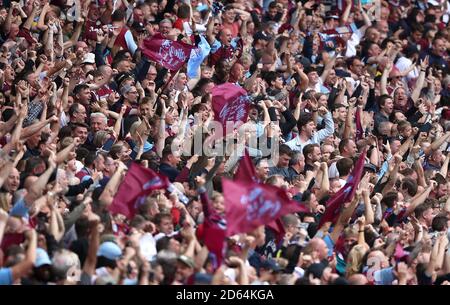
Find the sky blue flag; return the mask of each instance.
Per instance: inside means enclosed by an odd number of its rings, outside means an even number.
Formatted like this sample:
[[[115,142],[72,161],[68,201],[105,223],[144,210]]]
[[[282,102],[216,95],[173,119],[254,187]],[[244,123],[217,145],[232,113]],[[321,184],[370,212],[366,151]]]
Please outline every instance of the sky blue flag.
[[[190,58],[187,65],[187,74],[190,79],[199,77],[198,73],[198,69],[206,57],[209,55],[211,48],[210,46],[204,37],[205,36],[200,36],[201,40],[197,48],[192,49],[191,51]]]

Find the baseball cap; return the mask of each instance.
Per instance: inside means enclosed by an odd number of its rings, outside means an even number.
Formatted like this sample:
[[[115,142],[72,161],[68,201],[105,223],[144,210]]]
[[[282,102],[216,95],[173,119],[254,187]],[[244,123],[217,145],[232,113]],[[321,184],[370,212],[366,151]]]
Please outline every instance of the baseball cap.
[[[437,2],[439,1],[433,0],[428,0],[427,3],[432,6],[439,6],[441,5]]]
[[[122,251],[118,245],[113,242],[109,241],[108,241],[101,244],[97,253],[97,256],[101,256],[106,257],[106,258],[111,260],[115,260],[122,256]]]
[[[311,61],[309,59],[302,55],[297,55],[295,58],[296,62],[301,63],[305,69],[309,67],[310,67],[311,63]]]
[[[134,21],[131,27],[133,29],[137,31],[138,32],[143,32],[145,31],[145,27],[144,27],[143,23],[137,22],[139,21]]]
[[[84,64],[95,64],[95,54],[93,53],[87,53],[84,58],[83,63]]]
[[[200,285],[206,285],[211,284],[213,276],[211,274],[205,273],[196,273],[194,277],[194,280],[195,284]]]
[[[316,263],[312,264],[307,268],[305,272],[305,276],[309,276],[309,274],[311,274],[316,278],[321,278],[324,270],[325,269],[325,265],[321,263]]]
[[[264,40],[269,41],[270,39],[270,37],[262,32],[263,31],[260,31],[256,32],[253,38],[254,38],[254,41],[259,40]]]
[[[193,260],[189,257],[185,255],[181,255],[178,257],[178,261],[179,261],[191,268],[194,268],[195,266],[195,264]]]
[[[308,66],[304,68],[304,73],[307,74],[312,72],[316,72],[319,73],[319,68],[311,65]]]
[[[370,163],[366,163],[364,166],[364,170],[365,169],[372,171],[376,173],[377,171],[377,170],[376,166]]]
[[[49,257],[49,256],[45,250],[41,248],[37,248],[36,251],[36,257],[35,264],[34,262],[35,267],[40,267],[46,265],[52,265],[52,263]]]
[[[122,82],[126,80],[127,79],[133,79],[133,77],[130,73],[126,72],[125,72],[118,74],[116,78],[116,82],[119,88],[121,86]]]
[[[281,272],[283,269],[281,267],[275,260],[271,259],[266,259],[268,260],[263,261],[260,266],[260,269],[270,270],[273,272]]]
[[[328,11],[325,17],[325,20],[333,19],[338,20],[340,19],[336,12],[329,11],[329,13]]]

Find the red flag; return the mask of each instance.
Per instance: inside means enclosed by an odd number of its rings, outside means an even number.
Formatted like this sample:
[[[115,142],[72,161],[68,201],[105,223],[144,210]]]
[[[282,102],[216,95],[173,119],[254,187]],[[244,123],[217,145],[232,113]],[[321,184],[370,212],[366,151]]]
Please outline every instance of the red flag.
[[[270,224],[280,217],[286,214],[308,210],[306,206],[301,205],[297,202],[289,199],[285,190],[275,186],[256,183],[252,182],[248,183],[223,179],[222,182],[225,201],[225,208],[227,227],[226,235],[229,236],[239,233],[247,233],[257,228],[258,226]]]
[[[152,60],[160,64],[164,67],[172,71],[177,71],[189,60],[191,51],[195,47],[182,42],[174,41],[165,38],[159,34],[158,34],[146,39],[145,39],[143,43],[142,50],[143,54]]]
[[[355,138],[356,142],[357,142],[363,138],[363,130],[361,122],[361,114],[362,108],[358,107],[356,110],[355,116],[356,130],[356,136]]]
[[[326,209],[320,220],[319,225],[319,229],[324,223],[329,222],[335,223],[340,214],[341,206],[346,202],[350,202],[353,198],[359,183],[362,177],[364,166],[365,161],[366,149],[361,154],[358,159],[353,169],[351,174],[348,178],[346,183],[333,197],[329,199],[326,205]]]
[[[213,88],[212,93],[212,104],[215,120],[220,122],[224,130],[223,136],[231,132],[247,121],[250,103],[248,99],[246,90],[238,86],[231,83],[224,83]],[[232,122],[232,128],[226,128],[227,122]]]
[[[267,227],[268,227],[274,231],[276,238],[276,243],[278,244],[282,241],[284,236],[285,236],[286,231],[285,231],[284,227],[280,218],[279,218],[267,225]]]
[[[152,170],[141,166],[135,163],[132,163],[118,190],[110,207],[110,211],[113,213],[119,213],[124,215],[129,219],[133,217],[137,207],[142,200],[145,199],[145,195],[149,194],[153,191],[159,189],[164,189],[168,187],[170,183],[166,176],[157,174]]]
[[[256,170],[250,157],[247,150],[245,150],[244,155],[241,159],[239,163],[239,165],[234,178],[235,181],[240,181],[247,182],[256,181]]]

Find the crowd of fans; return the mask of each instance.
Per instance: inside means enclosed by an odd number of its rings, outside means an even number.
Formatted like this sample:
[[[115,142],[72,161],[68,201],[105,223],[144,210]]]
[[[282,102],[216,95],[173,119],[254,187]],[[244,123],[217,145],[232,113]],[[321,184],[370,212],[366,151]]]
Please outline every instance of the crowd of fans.
[[[239,0],[231,1],[191,0],[50,0],[3,0],[0,10],[0,146],[0,284],[166,285],[177,284],[265,284],[328,285],[334,284],[433,285],[450,284],[449,224],[450,216],[450,119],[449,28],[450,8],[448,1],[399,0],[395,1],[347,1]],[[255,164],[257,181],[284,188],[290,197],[310,211],[281,216],[284,234],[280,240],[268,226],[226,238],[225,258],[219,265],[204,243],[204,222],[224,220],[226,206],[220,181],[233,177],[245,147]],[[223,156],[209,157],[193,149],[193,141],[199,137],[205,143],[215,133],[207,127],[214,119],[211,94],[214,86],[228,82],[244,87],[252,101],[244,133],[233,133],[234,140]],[[202,35],[212,48],[195,77],[187,77],[186,66],[175,73],[148,59],[142,52],[143,41],[156,34],[197,46]],[[133,219],[108,211],[131,161],[167,176],[177,191],[156,190],[140,203]],[[352,201],[344,203],[336,222],[318,226],[328,202],[346,182],[360,153],[367,151],[363,177]],[[263,154],[259,146],[271,142],[271,155]]]

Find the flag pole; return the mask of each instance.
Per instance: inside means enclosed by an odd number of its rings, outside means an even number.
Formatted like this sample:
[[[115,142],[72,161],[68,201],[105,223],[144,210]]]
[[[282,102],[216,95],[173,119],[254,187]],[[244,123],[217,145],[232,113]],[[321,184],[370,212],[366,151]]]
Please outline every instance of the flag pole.
[[[158,90],[157,96],[155,102],[155,106],[157,105],[160,98],[160,96],[164,91],[170,83],[179,72],[181,69],[181,68],[174,74],[172,74],[168,81],[164,84],[164,86],[159,89]]]

